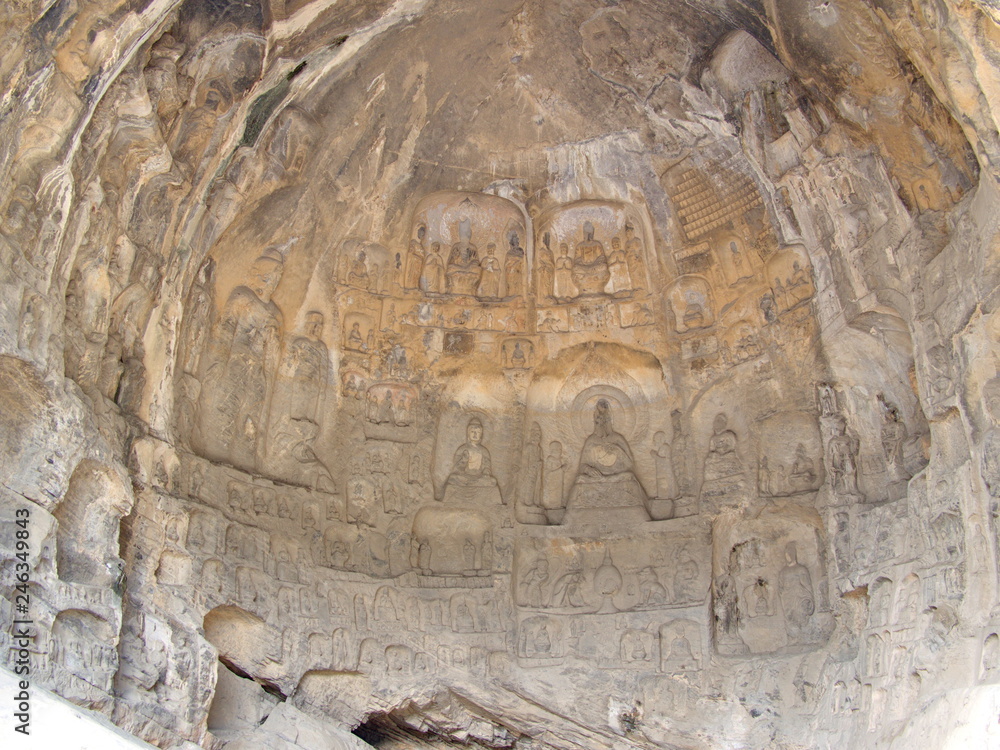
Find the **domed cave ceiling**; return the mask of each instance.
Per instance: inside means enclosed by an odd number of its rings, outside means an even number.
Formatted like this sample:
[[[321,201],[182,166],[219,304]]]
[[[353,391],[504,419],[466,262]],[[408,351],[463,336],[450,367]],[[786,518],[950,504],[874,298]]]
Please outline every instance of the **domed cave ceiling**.
[[[28,510],[31,603],[37,635],[31,679],[159,747],[470,747],[532,749],[888,746],[889,741],[937,744],[992,723],[1000,704],[996,499],[1000,486],[997,284],[999,15],[992,3],[943,0],[624,2],[399,0],[395,2],[16,0],[3,9],[0,223],[0,516],[0,612],[11,622],[19,577],[15,520]]]

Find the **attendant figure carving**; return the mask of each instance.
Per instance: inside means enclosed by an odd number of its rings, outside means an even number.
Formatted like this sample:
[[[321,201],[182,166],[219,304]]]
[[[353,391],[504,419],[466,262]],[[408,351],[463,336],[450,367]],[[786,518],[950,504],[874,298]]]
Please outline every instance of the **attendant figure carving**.
[[[545,233],[542,244],[538,247],[536,265],[536,293],[539,303],[554,295],[553,288],[555,277],[555,259],[549,244],[551,235]]]
[[[627,296],[631,291],[633,287],[630,277],[625,252],[621,246],[620,238],[616,236],[611,239],[611,252],[608,259],[610,277],[604,289],[605,293],[614,296]]]
[[[560,254],[555,266],[554,295],[559,302],[567,302],[576,298],[581,293],[574,280],[574,261],[569,255],[569,249],[567,243],[560,243]]]
[[[549,578],[549,564],[546,557],[539,556],[525,574],[521,581],[522,600],[525,606],[538,608],[542,606],[545,600],[543,588]]]
[[[645,288],[644,258],[645,254],[643,240],[635,234],[635,229],[631,222],[626,222],[624,228],[625,242],[624,247],[630,282],[632,289],[642,292]]]
[[[779,592],[785,617],[785,627],[791,642],[801,642],[807,638],[811,617],[815,611],[815,603],[811,575],[807,567],[797,561],[796,542],[789,542],[785,549],[786,566],[779,572]]]
[[[403,285],[405,289],[420,289],[420,280],[426,257],[425,243],[426,229],[425,225],[420,225],[417,230],[417,237],[411,240],[405,263]]]
[[[439,242],[432,242],[430,249],[424,259],[419,280],[420,290],[430,294],[443,294],[446,289],[446,273]]]
[[[212,333],[204,376],[200,412],[201,431],[206,457],[226,461],[246,470],[253,470],[264,453],[265,421],[269,412],[273,381],[279,355],[282,324],[281,312],[271,299],[283,272],[284,260],[277,248],[269,248],[252,265],[247,283],[233,290]]]
[[[492,300],[499,299],[501,275],[500,262],[495,256],[496,248],[494,243],[488,243],[486,256],[480,261],[481,275],[477,293],[478,299]]]
[[[847,434],[846,422],[841,416],[835,420],[833,427],[833,434],[828,443],[827,448],[828,463],[831,479],[831,486],[835,494],[852,495],[859,495],[857,471],[858,441],[853,437]]]
[[[524,280],[525,254],[520,245],[520,239],[517,232],[511,231],[509,239],[510,245],[504,263],[505,297],[521,296],[524,292]]]

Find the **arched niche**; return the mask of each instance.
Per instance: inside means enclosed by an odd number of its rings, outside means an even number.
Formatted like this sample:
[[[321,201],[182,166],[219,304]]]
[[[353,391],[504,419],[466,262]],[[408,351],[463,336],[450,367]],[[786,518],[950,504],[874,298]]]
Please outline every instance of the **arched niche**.
[[[68,582],[104,586],[115,584],[121,573],[122,562],[118,556],[118,536],[120,519],[131,510],[133,499],[130,485],[118,470],[91,459],[85,459],[78,464],[71,477],[67,491],[54,513],[58,523],[57,536],[57,569],[60,579]]]
[[[674,318],[675,332],[682,333],[712,326],[715,322],[716,315],[715,302],[710,283],[702,276],[688,274],[677,278],[667,290],[667,301]]]
[[[617,344],[603,343],[579,344],[538,365],[527,389],[522,459],[517,490],[517,518],[523,523],[558,523],[580,477],[591,473],[583,453],[600,420],[616,434],[618,462],[605,468],[609,476],[634,476],[646,501],[655,496],[657,485],[657,466],[653,458],[654,434],[669,429],[668,389],[659,360],[650,353]]]
[[[486,301],[523,299],[530,282],[531,253],[524,212],[516,203],[495,195],[457,191],[439,191],[424,196],[413,210],[405,257],[401,259],[398,278],[403,291],[437,295],[463,295]]]
[[[555,302],[566,303],[606,298],[625,299],[645,296],[650,287],[649,269],[654,261],[650,254],[651,242],[640,213],[634,206],[615,201],[583,200],[550,208],[538,217],[535,229],[536,272],[540,286],[535,290],[538,304]]]

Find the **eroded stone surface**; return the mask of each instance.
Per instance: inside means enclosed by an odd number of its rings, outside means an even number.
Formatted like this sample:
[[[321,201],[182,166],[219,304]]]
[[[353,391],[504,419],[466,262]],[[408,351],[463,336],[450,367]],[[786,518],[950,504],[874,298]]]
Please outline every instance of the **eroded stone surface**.
[[[934,730],[940,743],[966,741],[995,703],[1000,670],[996,501],[1000,488],[996,297],[997,12],[986,2],[713,3],[695,13],[686,3],[423,2],[79,3],[14,3],[5,9],[1,137],[6,181],[0,193],[0,463],[6,525],[22,507],[33,512],[29,558],[39,640],[34,679],[157,746],[250,747],[414,747],[575,748],[884,746],[928,731],[916,710],[927,704],[952,725]],[[8,621],[14,595],[16,537],[3,531],[2,613]]]

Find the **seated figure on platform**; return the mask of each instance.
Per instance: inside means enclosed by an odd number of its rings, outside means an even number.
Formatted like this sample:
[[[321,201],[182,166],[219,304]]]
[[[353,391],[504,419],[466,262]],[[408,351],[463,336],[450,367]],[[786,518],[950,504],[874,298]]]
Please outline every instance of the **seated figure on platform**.
[[[466,431],[467,440],[457,448],[454,458],[452,470],[445,483],[444,498],[445,502],[457,501],[502,502],[498,484],[492,473],[491,457],[487,448],[482,445],[483,433],[483,425],[479,417],[473,416],[468,423]]]
[[[633,460],[630,448],[625,438],[613,429],[612,415],[609,402],[605,399],[600,399],[596,405],[594,415],[594,430],[584,443],[579,468],[579,475],[592,478],[613,477],[626,473],[631,473]]]
[[[634,472],[634,461],[630,447],[624,436],[614,430],[610,402],[602,397],[596,404],[594,414],[594,429],[583,445],[576,479],[570,494],[564,523],[607,520],[626,521],[646,521],[651,519],[646,506],[647,496]]]

